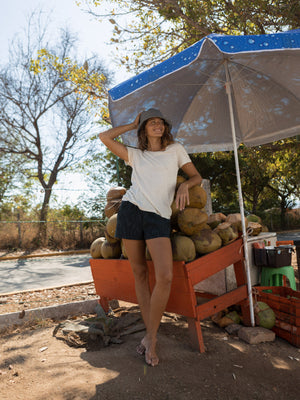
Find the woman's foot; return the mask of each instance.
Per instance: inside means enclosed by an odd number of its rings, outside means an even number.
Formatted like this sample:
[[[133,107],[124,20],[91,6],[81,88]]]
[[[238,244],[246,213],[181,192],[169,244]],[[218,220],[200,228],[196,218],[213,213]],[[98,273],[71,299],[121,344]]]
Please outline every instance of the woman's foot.
[[[144,355],[146,350],[145,346],[141,343],[138,345],[137,344],[136,350],[139,355]]]
[[[146,337],[148,336],[146,336],[142,339],[141,344],[145,349],[144,353],[145,355],[145,361],[148,365],[153,366],[154,366],[158,365],[159,361],[159,359],[156,353],[156,338],[155,340],[151,340]]]

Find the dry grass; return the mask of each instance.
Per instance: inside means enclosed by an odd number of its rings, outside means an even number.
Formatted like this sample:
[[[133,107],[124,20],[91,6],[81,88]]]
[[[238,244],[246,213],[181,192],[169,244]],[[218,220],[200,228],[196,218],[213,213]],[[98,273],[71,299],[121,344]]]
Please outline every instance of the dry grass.
[[[62,250],[82,248],[89,248],[92,242],[97,238],[104,235],[104,225],[99,222],[48,222],[47,230],[48,240],[46,247],[57,250]],[[2,250],[16,250],[14,249],[31,250],[40,247],[40,244],[37,238],[38,234],[39,224],[34,222],[28,223],[23,223],[19,224],[17,223],[0,223],[0,245]]]

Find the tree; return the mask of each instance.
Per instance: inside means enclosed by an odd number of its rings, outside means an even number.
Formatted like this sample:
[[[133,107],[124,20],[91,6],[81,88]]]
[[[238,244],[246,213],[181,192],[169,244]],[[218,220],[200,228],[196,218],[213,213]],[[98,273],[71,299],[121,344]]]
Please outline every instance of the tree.
[[[98,19],[107,18],[115,26],[111,41],[119,46],[118,51],[118,56],[121,63],[126,65],[129,71],[141,71],[175,54],[211,33],[226,34],[261,34],[278,32],[283,30],[299,28],[300,24],[300,4],[298,0],[233,0],[126,0],[111,0],[111,11],[101,15],[99,10],[106,2],[99,0],[77,1],[78,5]]]
[[[59,70],[45,63],[38,72],[35,67],[39,66],[34,62],[40,49],[46,48],[64,65],[64,60],[70,60],[75,51],[76,38],[69,32],[62,29],[59,37],[54,39],[54,45],[49,41],[48,30],[48,25],[41,23],[40,16],[35,14],[29,20],[25,42],[17,41],[11,46],[9,63],[0,70],[0,126],[3,131],[0,141],[0,152],[10,154],[21,155],[26,158],[26,162],[30,168],[34,169],[33,177],[37,178],[44,191],[44,196],[40,212],[40,220],[45,223],[40,224],[39,238],[45,244],[47,235],[46,225],[48,209],[53,187],[61,172],[75,165],[86,155],[89,150],[86,140],[94,117],[87,109],[88,94],[79,93],[74,84],[64,78],[64,70]],[[88,74],[99,74],[104,92],[109,80],[102,78],[108,74],[97,59],[89,61]]]

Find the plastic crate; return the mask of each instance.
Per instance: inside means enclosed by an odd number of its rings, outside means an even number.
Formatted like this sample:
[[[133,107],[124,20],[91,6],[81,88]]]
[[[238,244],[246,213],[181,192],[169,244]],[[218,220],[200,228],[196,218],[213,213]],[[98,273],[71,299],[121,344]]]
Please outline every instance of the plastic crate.
[[[286,287],[253,287],[253,292],[254,300],[265,302],[272,308],[276,316],[276,323],[272,330],[274,331],[276,335],[288,341],[297,347],[300,347],[300,292]]]
[[[277,268],[291,265],[291,260],[293,248],[288,246],[284,247],[279,246],[272,249],[259,249],[253,248],[254,254],[254,264],[257,266],[266,266],[274,268],[278,267]]]

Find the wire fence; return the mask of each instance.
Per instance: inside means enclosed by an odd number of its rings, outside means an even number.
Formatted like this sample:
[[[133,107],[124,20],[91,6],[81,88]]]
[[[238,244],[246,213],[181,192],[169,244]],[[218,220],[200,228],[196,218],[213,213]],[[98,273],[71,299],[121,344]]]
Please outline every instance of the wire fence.
[[[46,224],[47,228],[47,242],[45,246],[56,249],[64,249],[89,248],[90,245],[96,238],[104,235],[105,225],[104,220],[98,220],[92,219],[90,220],[69,220],[29,221],[23,221],[19,220],[15,221],[0,221],[0,249],[13,249],[17,248],[22,249],[28,249],[38,247],[38,237],[39,229],[41,224]]]

